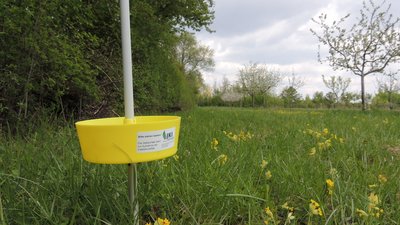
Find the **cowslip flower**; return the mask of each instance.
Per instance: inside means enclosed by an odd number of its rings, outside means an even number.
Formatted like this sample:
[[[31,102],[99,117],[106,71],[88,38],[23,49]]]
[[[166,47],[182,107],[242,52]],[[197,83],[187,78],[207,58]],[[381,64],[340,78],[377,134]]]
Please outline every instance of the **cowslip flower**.
[[[324,128],[322,132],[322,135],[326,136],[330,133],[329,132],[328,128]]]
[[[270,170],[268,170],[265,174],[267,180],[271,179],[272,178],[272,174]]]
[[[379,202],[380,203],[378,195],[376,195],[373,191],[368,197],[369,201],[368,208],[368,213],[377,218],[378,218],[383,214],[384,210],[378,207]]]
[[[158,218],[154,225],[170,225],[170,221],[166,218],[165,219],[159,218]]]
[[[273,214],[269,207],[266,207],[264,210],[268,217],[273,218]]]
[[[285,202],[281,207],[284,209],[288,210],[290,212],[294,212],[294,207],[290,207],[288,204],[288,202]]]
[[[311,198],[309,206],[310,212],[312,215],[316,215],[323,216],[323,213],[321,208],[319,204],[319,203],[312,199]]]
[[[267,161],[263,159],[260,166],[261,166],[262,169],[267,168],[265,167],[269,164],[268,163]]]
[[[213,138],[211,142],[211,149],[218,151],[218,148],[217,147],[219,143],[217,139],[215,138]]]
[[[382,184],[386,183],[387,181],[387,177],[385,175],[379,174],[378,177],[379,182]]]
[[[315,155],[316,153],[316,148],[314,147],[310,149],[309,154],[311,156]]]
[[[326,186],[328,195],[332,195],[334,190],[334,183],[331,179],[327,179],[326,182]]]
[[[269,225],[271,221],[275,224],[274,216],[272,212],[269,207],[266,207],[264,210],[267,215],[267,219],[265,221],[264,219],[264,224],[268,225],[268,223]]]
[[[218,156],[218,161],[219,165],[223,165],[227,162],[228,158],[228,156],[224,154],[220,154],[222,155]]]
[[[356,212],[359,217],[363,218],[364,217],[368,217],[368,215],[365,211],[360,209],[356,209]]]
[[[369,202],[369,208],[372,208],[379,204],[379,197],[373,192],[368,196]]]

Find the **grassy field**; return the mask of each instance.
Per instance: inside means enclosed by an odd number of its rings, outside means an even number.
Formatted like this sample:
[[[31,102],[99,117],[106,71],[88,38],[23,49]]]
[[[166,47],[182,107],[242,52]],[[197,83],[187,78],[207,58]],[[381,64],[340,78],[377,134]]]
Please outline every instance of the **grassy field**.
[[[187,225],[200,224],[400,224],[400,113],[384,111],[337,111],[277,110],[218,108],[199,108],[192,111],[178,114],[182,117],[180,142],[177,156],[163,160],[139,164],[140,224],[153,223],[158,218],[168,219],[171,224]],[[100,165],[87,163],[82,158],[75,130],[72,125],[68,127],[53,127],[45,122],[41,128],[23,138],[9,137],[3,134],[0,138],[0,224],[133,224],[132,215],[128,202],[127,189],[127,165]]]

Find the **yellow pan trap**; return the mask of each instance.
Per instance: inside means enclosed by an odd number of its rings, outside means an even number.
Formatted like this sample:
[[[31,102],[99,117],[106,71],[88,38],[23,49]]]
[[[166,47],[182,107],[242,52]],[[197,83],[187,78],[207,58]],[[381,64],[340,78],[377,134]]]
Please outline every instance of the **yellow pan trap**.
[[[161,159],[174,155],[177,150],[181,118],[177,116],[135,116],[133,121],[128,121],[123,117],[108,118],[88,120],[77,122],[76,126],[83,157],[86,160],[93,163],[108,164],[122,164],[144,162]]]

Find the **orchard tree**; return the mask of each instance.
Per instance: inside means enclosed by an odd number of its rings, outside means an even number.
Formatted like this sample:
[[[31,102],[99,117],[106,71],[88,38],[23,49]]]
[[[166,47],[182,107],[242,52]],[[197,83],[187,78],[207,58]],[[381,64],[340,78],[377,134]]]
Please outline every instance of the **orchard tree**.
[[[322,75],[323,82],[328,89],[333,93],[334,101],[336,103],[342,100],[351,81],[350,77],[346,79],[341,77],[342,76],[335,77],[337,76],[330,76],[329,78],[325,78],[325,77],[326,76]]]
[[[327,19],[327,14],[321,14],[318,19],[312,19],[322,29],[318,31],[311,29],[311,31],[318,39],[321,44],[327,46],[329,50],[328,56],[322,60],[319,53],[319,60],[321,63],[326,61],[335,70],[345,70],[350,71],[361,78],[361,88],[362,110],[366,109],[365,85],[364,80],[367,75],[375,73],[382,73],[388,65],[398,62],[400,58],[400,39],[399,24],[400,18],[394,16],[389,12],[391,5],[385,6],[385,1],[381,4],[377,5],[371,0],[367,2],[364,1],[357,22],[348,29],[346,28],[345,23],[350,16],[349,14],[337,21],[329,23]]]
[[[251,63],[248,65],[244,65],[244,67],[239,70],[238,79],[238,83],[242,92],[250,96],[252,101],[252,106],[255,107],[255,97],[258,95],[262,95],[265,102],[265,95],[268,93],[280,83],[281,79],[279,72],[265,65],[255,63]]]

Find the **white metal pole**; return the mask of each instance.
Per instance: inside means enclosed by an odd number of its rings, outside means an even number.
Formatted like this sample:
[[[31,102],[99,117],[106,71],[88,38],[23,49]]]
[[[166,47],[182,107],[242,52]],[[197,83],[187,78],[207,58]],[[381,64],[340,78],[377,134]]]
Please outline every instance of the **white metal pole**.
[[[123,66],[124,84],[124,95],[125,115],[126,120],[133,120],[134,116],[133,93],[132,65],[131,50],[130,20],[129,0],[120,0],[121,20],[121,27],[122,49]]]
[[[124,87],[124,98],[125,120],[124,122],[128,124],[133,123],[134,116],[133,91],[132,66],[130,25],[130,19],[129,0],[120,0],[121,22],[121,28],[122,50],[123,65]],[[134,223],[135,225],[139,225],[139,206],[137,198],[138,191],[137,188],[137,173],[136,164],[128,164],[128,188],[129,200],[130,204],[133,209]]]

